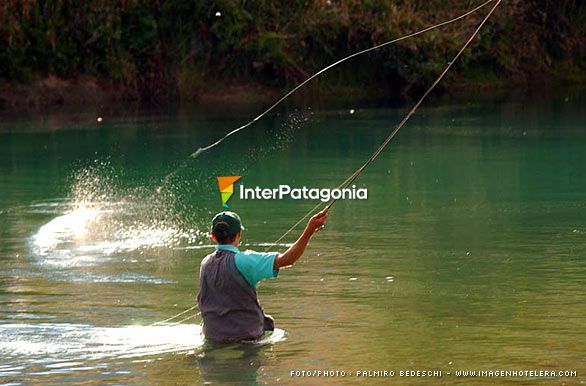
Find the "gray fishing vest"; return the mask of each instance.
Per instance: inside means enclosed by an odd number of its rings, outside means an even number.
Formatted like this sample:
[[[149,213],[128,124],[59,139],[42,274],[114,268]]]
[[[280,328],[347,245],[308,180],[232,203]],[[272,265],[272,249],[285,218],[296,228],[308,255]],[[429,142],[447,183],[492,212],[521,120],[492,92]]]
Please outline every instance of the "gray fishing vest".
[[[274,330],[274,322],[272,318],[264,313],[259,303],[256,290],[246,280],[238,270],[235,263],[234,252],[226,250],[218,250],[202,260],[200,271],[200,288],[197,299],[203,322],[203,332],[206,338],[220,342],[231,342],[258,339],[266,330],[270,331]]]

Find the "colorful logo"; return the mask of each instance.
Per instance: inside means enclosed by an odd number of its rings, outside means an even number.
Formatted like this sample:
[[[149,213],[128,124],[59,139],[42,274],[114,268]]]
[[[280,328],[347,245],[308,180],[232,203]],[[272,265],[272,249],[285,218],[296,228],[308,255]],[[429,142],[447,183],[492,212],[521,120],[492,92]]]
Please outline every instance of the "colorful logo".
[[[230,199],[234,192],[234,188],[233,184],[241,178],[241,176],[221,176],[217,177],[219,188],[221,194],[222,204],[224,208],[230,208],[227,204],[228,200]]]

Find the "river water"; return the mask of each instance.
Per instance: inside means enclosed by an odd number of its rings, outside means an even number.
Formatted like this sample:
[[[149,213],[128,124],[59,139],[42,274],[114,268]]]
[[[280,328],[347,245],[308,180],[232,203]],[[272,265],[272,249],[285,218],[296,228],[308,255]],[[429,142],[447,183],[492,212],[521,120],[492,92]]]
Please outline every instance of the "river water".
[[[213,249],[207,235],[209,219],[222,208],[215,177],[240,174],[244,186],[276,187],[280,184],[324,188],[337,186],[364,161],[405,113],[406,106],[386,109],[349,105],[334,109],[307,104],[272,115],[194,160],[185,157],[245,121],[253,112],[206,111],[164,113],[149,111],[56,113],[42,116],[1,116],[0,127],[0,383],[173,384],[300,384],[344,383],[457,384],[586,384],[586,117],[584,92],[564,91],[552,95],[435,102],[424,107],[356,182],[357,188],[368,188],[368,200],[341,200],[334,205],[325,230],[317,234],[299,263],[258,287],[264,310],[275,317],[278,331],[258,344],[213,346],[201,339],[197,309],[162,324],[155,324],[195,305],[200,261]],[[246,225],[242,248],[264,250],[317,202],[309,200],[241,200],[236,193],[229,203]],[[457,377],[459,370],[575,371],[577,376],[481,378]],[[346,377],[328,378],[290,376],[294,370],[346,371]],[[399,376],[406,370],[442,370],[442,378]],[[395,371],[394,378],[357,377],[357,371]],[[293,235],[272,249],[281,251],[295,239]]]

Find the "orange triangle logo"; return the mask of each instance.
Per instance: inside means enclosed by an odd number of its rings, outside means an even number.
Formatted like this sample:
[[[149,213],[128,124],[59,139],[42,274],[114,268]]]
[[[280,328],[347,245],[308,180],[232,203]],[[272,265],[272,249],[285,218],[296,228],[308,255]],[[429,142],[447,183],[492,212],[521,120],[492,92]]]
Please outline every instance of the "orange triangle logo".
[[[217,177],[219,188],[221,192],[225,191],[232,185],[242,177],[240,176],[224,176],[220,177]]]
[[[233,194],[234,190],[233,184],[241,178],[241,176],[224,176],[220,177],[217,177],[219,188],[221,195],[223,207],[228,208],[227,202]]]

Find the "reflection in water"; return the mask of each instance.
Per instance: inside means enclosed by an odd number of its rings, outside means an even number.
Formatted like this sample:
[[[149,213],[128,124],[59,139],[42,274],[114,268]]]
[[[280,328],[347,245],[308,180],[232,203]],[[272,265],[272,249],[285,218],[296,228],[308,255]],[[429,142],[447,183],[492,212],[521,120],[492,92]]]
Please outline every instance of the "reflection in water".
[[[258,384],[258,372],[264,362],[263,347],[276,343],[285,339],[285,331],[276,328],[272,333],[266,334],[264,338],[255,343],[237,344],[226,344],[214,343],[207,341],[203,346],[201,351],[196,357],[200,373],[207,383],[233,384],[237,383],[239,384],[254,385]]]
[[[232,384],[236,383],[250,385],[257,385],[258,371],[262,364],[262,357],[261,352],[262,346],[258,345],[239,345],[234,347],[227,347],[220,350],[207,350],[203,353],[197,356],[197,361],[200,373],[207,383],[216,384]]]

